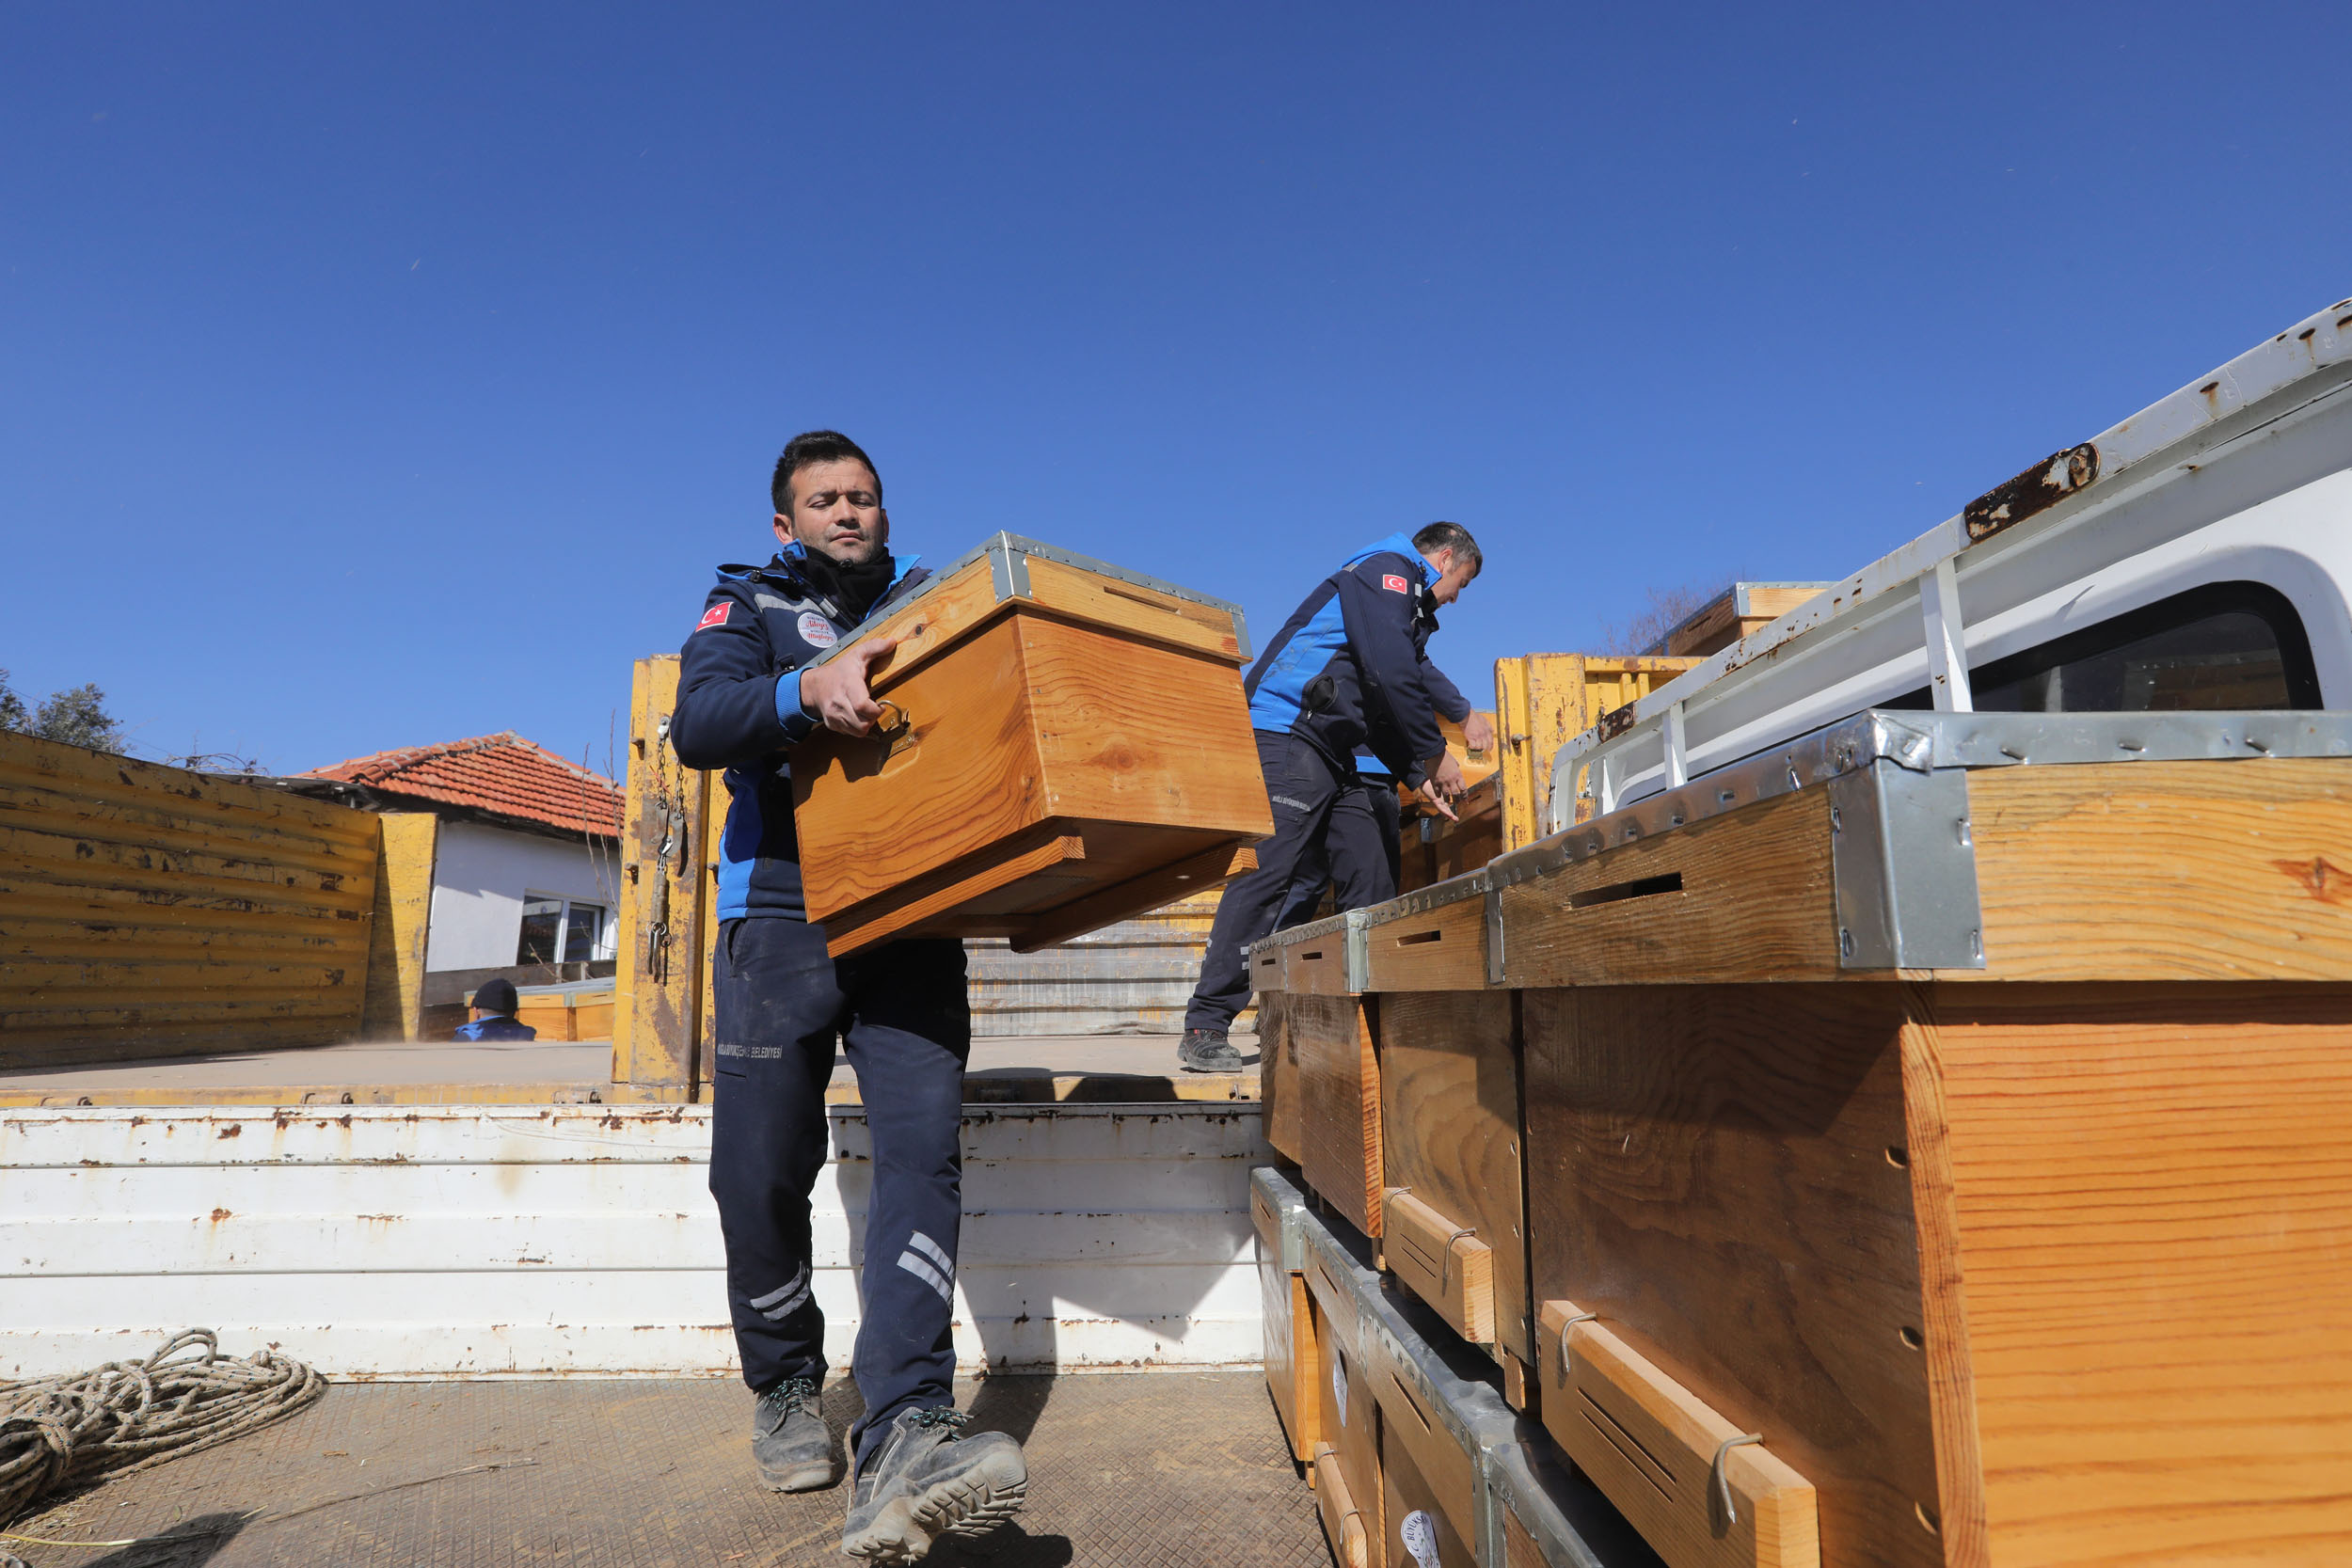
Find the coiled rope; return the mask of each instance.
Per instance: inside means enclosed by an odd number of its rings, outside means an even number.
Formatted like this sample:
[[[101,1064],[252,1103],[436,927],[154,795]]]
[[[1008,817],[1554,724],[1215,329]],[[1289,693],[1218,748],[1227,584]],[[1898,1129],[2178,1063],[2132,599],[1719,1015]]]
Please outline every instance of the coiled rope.
[[[310,1405],[326,1391],[326,1381],[308,1366],[267,1348],[249,1358],[222,1356],[212,1330],[189,1328],[171,1337],[148,1357],[111,1362],[81,1373],[19,1382],[0,1381],[0,1525],[13,1518],[55,1488],[133,1472],[246,1434]]]

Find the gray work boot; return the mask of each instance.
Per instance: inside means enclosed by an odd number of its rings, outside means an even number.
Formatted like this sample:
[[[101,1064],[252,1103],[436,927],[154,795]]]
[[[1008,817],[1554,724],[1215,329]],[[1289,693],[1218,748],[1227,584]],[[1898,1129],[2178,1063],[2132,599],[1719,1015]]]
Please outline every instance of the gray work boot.
[[[1184,1070],[1197,1072],[1233,1072],[1242,1070],[1246,1059],[1230,1044],[1226,1033],[1195,1028],[1186,1030],[1179,1048],[1180,1062]]]
[[[883,1565],[918,1561],[942,1537],[981,1534],[1020,1509],[1025,1497],[1026,1467],[1018,1441],[1004,1432],[959,1433],[969,1418],[950,1407],[903,1411],[894,1418],[874,1456],[853,1481],[841,1549],[850,1556]]]
[[[759,1395],[755,1400],[753,1452],[763,1484],[772,1491],[794,1492],[820,1489],[834,1484],[840,1477],[841,1463],[835,1443],[819,1407],[818,1383],[808,1378],[788,1379]]]

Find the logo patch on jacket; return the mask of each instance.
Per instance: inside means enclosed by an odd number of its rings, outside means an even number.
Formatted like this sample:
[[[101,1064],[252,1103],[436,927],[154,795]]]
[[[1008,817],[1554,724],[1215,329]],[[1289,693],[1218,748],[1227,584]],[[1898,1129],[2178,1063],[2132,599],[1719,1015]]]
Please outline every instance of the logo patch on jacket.
[[[1386,590],[1401,594],[1406,594],[1410,591],[1407,579],[1401,575],[1390,574],[1383,577],[1383,586]]]
[[[803,641],[813,646],[826,649],[833,646],[838,641],[838,635],[832,624],[815,611],[804,611],[798,618],[797,628]]]
[[[695,629],[699,630],[725,625],[729,618],[733,601],[723,601],[710,607],[699,622]]]

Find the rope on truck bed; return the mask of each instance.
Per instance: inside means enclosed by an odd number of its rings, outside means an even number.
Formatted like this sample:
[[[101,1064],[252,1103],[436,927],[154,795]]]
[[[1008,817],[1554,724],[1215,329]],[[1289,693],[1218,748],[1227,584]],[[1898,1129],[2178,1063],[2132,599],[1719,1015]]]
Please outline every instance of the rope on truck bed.
[[[199,1328],[176,1333],[146,1358],[110,1362],[84,1372],[20,1382],[0,1381],[0,1525],[18,1516],[35,1500],[56,1487],[128,1474],[246,1434],[307,1406],[324,1393],[327,1383],[309,1366],[267,1348],[248,1359],[220,1355],[215,1332]]]

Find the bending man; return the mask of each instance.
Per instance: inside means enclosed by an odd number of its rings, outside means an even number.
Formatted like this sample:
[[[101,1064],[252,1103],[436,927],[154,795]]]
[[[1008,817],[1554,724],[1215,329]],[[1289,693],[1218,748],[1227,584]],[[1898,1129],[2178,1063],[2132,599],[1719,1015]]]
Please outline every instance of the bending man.
[[[1353,556],[1305,598],[1258,660],[1245,685],[1276,831],[1258,847],[1258,868],[1227,888],[1215,918],[1199,982],[1188,1005],[1179,1060],[1187,1071],[1237,1071],[1243,1060],[1227,1040],[1232,1021],[1248,997],[1248,949],[1272,932],[1302,858],[1321,848],[1343,911],[1393,895],[1390,854],[1352,760],[1357,746],[1368,745],[1391,773],[1446,815],[1462,784],[1459,767],[1446,751],[1426,671],[1425,648],[1438,608],[1451,604],[1481,569],[1482,555],[1467,529],[1437,521],[1409,537],[1396,534]]]

